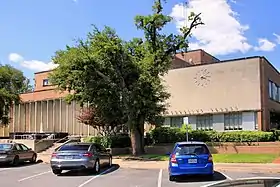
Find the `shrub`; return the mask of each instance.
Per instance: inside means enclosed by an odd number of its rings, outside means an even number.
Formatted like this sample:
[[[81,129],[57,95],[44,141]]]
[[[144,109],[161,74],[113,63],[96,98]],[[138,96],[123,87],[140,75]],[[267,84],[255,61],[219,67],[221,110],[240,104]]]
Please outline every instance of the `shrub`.
[[[101,144],[103,146],[107,148],[121,148],[130,147],[131,145],[130,137],[126,134],[119,134],[121,135],[107,136],[94,136],[88,137],[84,139],[84,142],[89,142]]]
[[[242,131],[222,132],[210,131],[194,130],[190,130],[188,133],[189,140],[197,141],[210,142],[264,142],[275,141],[275,133],[271,132],[253,131]],[[185,130],[181,128],[171,127],[159,127],[157,128],[152,130],[150,133],[153,140],[153,143],[157,144],[164,143],[173,143],[186,140],[186,132]]]

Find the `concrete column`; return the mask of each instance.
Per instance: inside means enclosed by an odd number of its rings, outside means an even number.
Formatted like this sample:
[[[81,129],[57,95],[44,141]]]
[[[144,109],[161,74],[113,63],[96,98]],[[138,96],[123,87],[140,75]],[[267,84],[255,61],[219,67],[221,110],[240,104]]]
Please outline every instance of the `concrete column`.
[[[35,128],[35,132],[37,132],[37,101],[35,101],[35,109],[34,113],[35,117],[35,122],[34,120],[35,124],[34,122],[35,125],[34,130]]]
[[[46,103],[46,128],[47,130],[45,131],[49,131],[49,100],[47,100]]]
[[[13,117],[12,121],[13,120],[12,122],[13,126],[13,134],[15,131],[15,119],[16,121],[15,116],[15,104],[13,101],[12,109]]]
[[[59,103],[60,101],[59,110],[60,110],[59,113],[59,130],[61,133],[62,129],[62,100],[60,97]]]
[[[66,132],[68,132],[69,128],[69,118],[68,120],[69,116],[69,104],[66,104]]]
[[[53,104],[52,108],[53,108],[52,110],[53,114],[52,116],[53,120],[52,118],[53,125],[52,123],[53,128],[53,132],[55,132],[55,99],[53,99]]]
[[[31,115],[32,111],[32,104],[30,101],[29,106],[29,130],[28,130],[30,134],[31,130],[31,127],[32,123],[31,119],[32,113]]]
[[[18,128],[17,131],[18,131],[22,130],[19,128],[22,126],[21,121],[21,104],[18,104],[18,117],[17,122],[18,120],[17,127]]]

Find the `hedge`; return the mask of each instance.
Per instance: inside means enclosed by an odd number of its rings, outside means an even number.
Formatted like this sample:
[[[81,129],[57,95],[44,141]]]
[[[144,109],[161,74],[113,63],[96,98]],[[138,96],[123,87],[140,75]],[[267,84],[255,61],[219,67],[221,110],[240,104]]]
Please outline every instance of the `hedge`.
[[[91,136],[84,139],[84,142],[88,142],[97,143],[102,145],[107,148],[121,148],[130,147],[131,145],[130,137],[126,134],[119,134],[121,135],[107,136],[102,136],[104,137],[98,136]]]
[[[192,130],[188,132],[189,140],[197,141],[210,142],[268,142],[278,140],[278,138],[275,134],[274,132],[251,131],[238,131],[226,132],[206,131],[196,130]],[[162,127],[158,127],[150,132],[151,139],[152,139],[154,144],[169,143],[173,143],[186,140],[186,131],[179,128]]]
[[[220,132],[212,131],[190,130],[189,128],[189,140],[197,141],[210,142],[269,142],[279,140],[280,136],[280,131],[267,132],[259,131],[242,131]],[[169,143],[173,143],[186,140],[186,127],[181,128],[171,127],[158,127],[146,134],[145,141],[145,145],[158,144]],[[121,134],[113,136],[107,136],[103,137],[97,136],[88,137],[83,140],[86,142],[92,142],[99,143],[105,147],[110,148],[121,148],[130,147],[131,145],[130,137],[126,134]]]

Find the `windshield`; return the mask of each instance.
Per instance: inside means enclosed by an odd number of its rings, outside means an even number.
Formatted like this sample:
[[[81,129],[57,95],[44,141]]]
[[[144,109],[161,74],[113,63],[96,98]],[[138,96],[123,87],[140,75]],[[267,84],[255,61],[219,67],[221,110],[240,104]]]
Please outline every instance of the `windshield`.
[[[12,148],[12,144],[0,144],[0,151],[4,151],[9,150]]]
[[[184,144],[177,146],[177,148],[175,150],[175,154],[178,155],[196,155],[209,154],[209,150],[208,149],[205,145],[201,144],[202,145],[198,144]]]
[[[66,145],[62,146],[59,150],[60,151],[88,151],[88,150],[90,146],[88,145]]]

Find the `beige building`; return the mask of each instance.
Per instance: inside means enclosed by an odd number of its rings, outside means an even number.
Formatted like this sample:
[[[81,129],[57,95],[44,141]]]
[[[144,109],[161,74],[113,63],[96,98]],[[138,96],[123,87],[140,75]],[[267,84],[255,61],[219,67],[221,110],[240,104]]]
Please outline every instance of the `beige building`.
[[[268,130],[277,126],[275,118],[271,118],[271,114],[277,114],[280,110],[280,79],[279,72],[269,63],[265,57],[251,57],[221,61],[202,50],[196,50],[183,54],[177,54],[172,63],[172,67],[168,74],[163,78],[167,88],[171,95],[168,101],[169,107],[165,115],[166,116],[165,125],[181,125],[184,121],[183,119],[187,120],[193,129],[201,129],[208,130],[212,129],[220,131],[231,130]],[[14,133],[43,133],[64,132],[73,135],[96,135],[96,130],[79,123],[76,118],[79,113],[80,109],[79,105],[73,102],[69,105],[64,102],[63,98],[67,93],[58,93],[53,86],[49,85],[48,80],[49,71],[41,72],[35,73],[35,88],[34,92],[21,95],[23,103],[19,105],[14,106],[11,115],[12,120],[10,126],[0,128],[0,137],[7,136]]]

